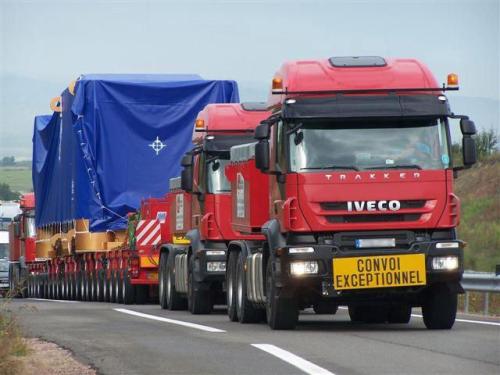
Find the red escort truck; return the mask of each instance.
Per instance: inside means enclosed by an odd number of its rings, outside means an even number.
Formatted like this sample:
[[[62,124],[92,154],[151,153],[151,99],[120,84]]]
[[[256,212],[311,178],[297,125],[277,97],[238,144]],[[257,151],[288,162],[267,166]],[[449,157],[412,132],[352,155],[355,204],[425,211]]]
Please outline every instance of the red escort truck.
[[[171,205],[169,216],[170,228],[174,240],[162,246],[160,252],[159,295],[161,307],[173,310],[186,307],[186,298],[189,311],[194,314],[210,313],[215,303],[224,303],[224,289],[227,245],[230,241],[262,239],[262,235],[253,233],[242,234],[232,229],[231,222],[231,203],[230,186],[224,174],[224,169],[229,160],[229,151],[232,146],[252,141],[255,126],[271,114],[265,110],[265,105],[260,103],[245,103],[241,104],[210,104],[198,116],[193,134],[194,147],[183,159],[182,163],[184,167],[181,178],[171,180],[169,197]],[[235,320],[235,311],[230,309],[230,314]],[[232,299],[234,294],[228,293],[228,300]],[[230,283],[227,287],[232,291]]]
[[[267,105],[274,113],[255,129],[256,143],[231,148],[231,163],[225,170],[232,187],[233,229],[246,233],[263,232],[265,241],[232,241],[228,247],[228,284],[238,284],[238,308],[250,311],[266,310],[268,323],[272,329],[291,329],[295,327],[300,309],[315,306],[321,311],[334,310],[337,305],[347,305],[352,321],[408,323],[412,307],[422,307],[424,322],[428,329],[450,329],[454,323],[463,267],[463,242],[457,239],[456,228],[459,223],[459,200],[453,192],[454,167],[451,159],[449,118],[459,118],[463,137],[463,160],[466,167],[475,163],[474,123],[465,116],[453,115],[443,91],[458,89],[458,77],[454,74],[448,75],[448,85],[440,87],[427,67],[414,59],[386,59],[379,57],[335,57],[330,59],[286,62],[274,77]]]

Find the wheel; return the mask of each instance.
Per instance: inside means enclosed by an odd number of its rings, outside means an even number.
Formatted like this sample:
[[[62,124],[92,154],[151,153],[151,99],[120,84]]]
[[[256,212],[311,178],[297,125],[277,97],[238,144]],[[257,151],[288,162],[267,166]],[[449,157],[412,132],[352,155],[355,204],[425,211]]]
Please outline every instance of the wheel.
[[[96,301],[100,302],[104,301],[104,270],[101,269],[97,271],[96,284]]]
[[[175,266],[175,252],[173,252],[168,255],[166,262],[166,286],[165,295],[167,308],[170,310],[183,310],[187,309],[187,299],[177,292],[175,285],[175,274],[174,270]]]
[[[411,317],[411,306],[407,305],[401,305],[399,306],[392,306],[389,308],[388,315],[388,322],[391,323],[406,324],[410,321]]]
[[[194,279],[193,270],[193,266],[190,261],[190,265],[188,269],[188,310],[193,314],[208,314],[212,312],[213,306],[212,296],[209,290],[205,290],[206,286],[201,283],[196,282]]]
[[[125,304],[129,305],[134,303],[135,301],[135,290],[134,285],[131,284],[131,281],[129,272],[125,271],[124,270],[121,276],[122,284],[121,290],[122,292],[122,302]]]
[[[162,253],[160,256],[160,261],[158,279],[159,291],[158,289],[159,295],[159,304],[162,309],[167,309],[168,305],[167,304],[167,271],[168,253]]]
[[[115,298],[117,303],[123,303],[122,284],[122,271],[118,270],[115,273]]]
[[[262,321],[264,314],[264,310],[256,308],[249,300],[247,294],[247,280],[244,266],[245,262],[245,255],[240,251],[237,255],[235,253],[236,261],[236,267],[235,278],[233,279],[234,287],[236,290],[236,312],[237,318],[240,323],[256,323]]]
[[[445,284],[436,284],[431,287],[422,306],[422,312],[424,323],[428,329],[451,329],[455,322],[457,307],[457,293],[453,291]]]
[[[116,302],[116,297],[115,290],[116,292],[115,285],[115,272],[114,270],[110,272],[109,285],[109,302],[114,303]]]
[[[298,307],[296,301],[292,298],[284,298],[279,296],[274,277],[274,275],[271,258],[269,260],[266,269],[266,314],[268,323],[271,329],[276,330],[294,329],[298,320]]]
[[[74,290],[75,300],[81,300],[82,298],[81,292],[82,288],[81,286],[82,280],[82,275],[81,271],[79,271],[74,273]]]
[[[95,270],[91,272],[89,276],[89,300],[95,302],[96,300],[96,272]]]
[[[47,280],[48,286],[48,299],[53,299],[54,296],[53,291],[53,276],[50,274],[48,274],[47,279],[48,277],[48,282]]]
[[[67,278],[67,274],[65,272],[63,276],[62,275],[61,286],[61,298],[65,300],[69,299],[68,298]]]
[[[236,277],[237,262],[238,252],[232,251],[229,255],[228,264],[226,274],[227,291],[226,295],[227,305],[227,311],[229,319],[234,322],[238,320],[237,308],[236,299],[236,284],[237,286]]]
[[[91,291],[92,279],[92,271],[87,271],[86,274],[86,280],[85,278],[86,286],[85,284],[86,301],[92,301]]]
[[[313,309],[316,314],[335,314],[338,310],[338,305],[332,303],[328,301],[319,301],[313,305]]]

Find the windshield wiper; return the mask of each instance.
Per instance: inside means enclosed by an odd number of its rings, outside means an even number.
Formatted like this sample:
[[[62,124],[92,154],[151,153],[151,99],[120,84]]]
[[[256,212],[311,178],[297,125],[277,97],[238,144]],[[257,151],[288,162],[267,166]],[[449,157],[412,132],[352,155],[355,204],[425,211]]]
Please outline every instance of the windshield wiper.
[[[364,168],[365,170],[382,169],[416,169],[420,170],[423,168],[419,165],[415,164],[410,164],[406,165],[392,165],[376,166],[372,167]]]
[[[322,169],[339,169],[352,170],[359,171],[359,168],[358,168],[354,166],[333,165],[329,165],[331,166],[317,166],[301,168],[301,170],[308,169],[317,169],[315,170]]]

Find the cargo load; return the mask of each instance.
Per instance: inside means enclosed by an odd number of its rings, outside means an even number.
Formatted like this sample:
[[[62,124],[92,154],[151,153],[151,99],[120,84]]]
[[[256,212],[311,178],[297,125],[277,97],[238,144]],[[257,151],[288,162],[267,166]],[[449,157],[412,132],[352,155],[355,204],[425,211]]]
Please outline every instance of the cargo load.
[[[205,80],[196,75],[83,75],[51,103],[55,112],[50,119],[46,116],[38,117],[35,121],[33,157],[33,180],[36,199],[36,224],[38,228],[68,225],[78,219],[92,232],[100,232],[125,229],[127,224],[126,215],[138,209],[141,199],[149,197],[161,197],[167,192],[169,179],[180,175],[180,159],[185,152],[192,147],[191,140],[193,124],[197,114],[209,103],[230,103],[239,101],[238,89],[235,81]]]

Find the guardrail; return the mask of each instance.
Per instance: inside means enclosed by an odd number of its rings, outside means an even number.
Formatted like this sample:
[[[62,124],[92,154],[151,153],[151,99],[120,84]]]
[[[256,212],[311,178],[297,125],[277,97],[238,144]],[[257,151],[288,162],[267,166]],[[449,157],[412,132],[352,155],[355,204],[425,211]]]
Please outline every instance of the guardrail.
[[[470,292],[480,292],[485,293],[484,298],[484,314],[488,316],[489,310],[489,301],[490,293],[500,293],[500,275],[493,273],[470,271],[465,271],[461,283],[465,291],[465,295],[464,312],[468,314],[470,305]]]

